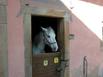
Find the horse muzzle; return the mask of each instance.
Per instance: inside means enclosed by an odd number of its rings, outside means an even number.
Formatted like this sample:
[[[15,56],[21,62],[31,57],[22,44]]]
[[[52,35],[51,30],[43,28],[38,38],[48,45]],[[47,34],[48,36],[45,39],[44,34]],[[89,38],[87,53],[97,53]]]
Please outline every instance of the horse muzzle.
[[[51,45],[52,51],[57,51],[58,50],[58,46],[56,42],[55,44],[53,44]]]

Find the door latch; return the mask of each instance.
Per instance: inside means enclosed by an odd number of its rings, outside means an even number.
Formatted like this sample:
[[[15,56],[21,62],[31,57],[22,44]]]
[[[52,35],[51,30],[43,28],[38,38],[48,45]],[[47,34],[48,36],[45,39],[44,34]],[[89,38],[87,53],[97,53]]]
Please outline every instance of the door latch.
[[[68,61],[70,60],[68,59],[63,59],[62,61],[61,59],[61,63],[60,67],[57,68],[56,71],[60,72],[65,70],[66,67],[69,67]]]

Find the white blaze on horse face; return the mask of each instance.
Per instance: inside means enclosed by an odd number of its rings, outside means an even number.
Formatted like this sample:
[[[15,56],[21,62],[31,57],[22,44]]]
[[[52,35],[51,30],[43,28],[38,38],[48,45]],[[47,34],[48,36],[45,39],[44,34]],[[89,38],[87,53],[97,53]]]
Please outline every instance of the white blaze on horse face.
[[[46,29],[48,30],[46,31],[45,32],[45,37],[46,41],[45,39],[46,44],[50,46],[51,47],[53,51],[57,51],[58,50],[58,46],[55,38],[56,36],[54,30],[50,27]]]

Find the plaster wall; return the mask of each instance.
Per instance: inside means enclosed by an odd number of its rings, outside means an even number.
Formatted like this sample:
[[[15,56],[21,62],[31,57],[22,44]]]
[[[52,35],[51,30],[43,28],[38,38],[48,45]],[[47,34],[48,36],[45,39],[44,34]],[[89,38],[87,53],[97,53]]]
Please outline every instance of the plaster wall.
[[[99,5],[101,5],[102,7],[103,3],[103,0],[82,0],[84,1],[92,3]]]
[[[101,51],[100,42],[101,40],[97,37],[95,33],[94,33],[88,28],[87,28],[85,24],[78,19],[75,15],[71,13],[71,17],[70,21],[65,29],[66,34],[65,37],[67,41],[66,44],[67,51],[70,52],[68,56],[70,59],[70,77],[83,77],[83,57],[86,56],[87,56],[88,64],[88,77],[99,77],[98,74],[100,67],[103,67],[103,62],[102,64],[103,58],[103,52]],[[8,26],[8,70],[9,76],[7,77],[25,77],[25,64],[24,53],[25,49],[24,44],[24,39],[23,22],[23,15],[17,16],[20,11],[20,1],[18,0],[8,0],[8,5],[7,10],[8,20],[7,24],[8,22],[7,28]],[[40,0],[38,1],[34,0],[32,1],[34,2],[30,1],[30,5],[33,7],[43,7],[63,10],[67,10],[68,13],[69,11],[66,7],[62,5],[59,1],[55,2],[57,0],[54,0],[45,4],[45,2],[41,2]],[[71,33],[75,35],[74,39],[69,41],[69,33]]]
[[[8,25],[7,24],[8,32],[8,77],[25,77],[25,73],[24,64],[25,61],[24,56],[24,42],[23,27],[23,20],[22,16],[18,16],[17,18],[17,16],[20,11],[20,0],[8,0],[7,14],[8,22],[7,21]]]
[[[87,58],[88,63],[87,74],[88,77],[102,77],[103,75],[102,76],[103,70],[103,57],[102,42],[101,40],[97,35],[98,32],[92,31],[93,28],[97,27],[97,30],[100,29],[99,32],[101,35],[102,33],[102,29],[101,24],[97,25],[92,25],[94,24],[88,25],[90,24],[86,25],[79,17],[80,16],[85,18],[82,19],[86,20],[85,19],[92,21],[89,23],[95,23],[93,24],[101,23],[101,20],[99,20],[101,17],[101,15],[99,18],[98,10],[96,13],[90,12],[89,8],[89,6],[87,11],[84,11],[87,9],[83,7],[77,7],[80,6],[80,4],[77,4],[78,6],[74,6],[74,8],[72,9],[70,9],[72,13],[71,16],[72,14],[72,19],[69,25],[69,27],[70,33],[75,35],[74,39],[72,40],[70,40],[70,77],[83,77],[83,59],[85,55]],[[103,5],[101,0],[82,0],[85,2],[86,1],[87,5],[88,3],[92,4],[91,3],[96,6],[100,6],[101,4],[101,8],[102,8],[102,4]],[[97,21],[94,20],[95,18],[97,19]],[[93,9],[96,11],[96,8]],[[96,14],[98,17],[96,18]],[[90,17],[89,18],[89,19],[86,18]],[[75,13],[77,12],[78,14]],[[93,15],[94,17],[91,16]],[[81,10],[82,8],[82,12]],[[101,10],[102,13],[102,9]],[[91,29],[90,27],[91,25]]]
[[[103,65],[103,52],[102,52],[100,44],[101,40],[97,37],[95,33],[94,33],[89,29],[74,15],[72,15],[72,22],[70,24],[70,28],[69,26],[70,33],[74,34],[75,36],[73,40],[70,40],[70,77],[83,77],[83,59],[85,55],[87,57],[88,65],[88,77],[99,77],[99,71]]]

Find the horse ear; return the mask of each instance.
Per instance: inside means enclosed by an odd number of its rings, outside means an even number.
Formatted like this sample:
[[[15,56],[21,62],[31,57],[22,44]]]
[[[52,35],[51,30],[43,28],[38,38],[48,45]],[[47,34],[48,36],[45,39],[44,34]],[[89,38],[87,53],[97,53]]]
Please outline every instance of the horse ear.
[[[41,28],[42,30],[46,32],[48,30],[46,28],[42,27]]]

